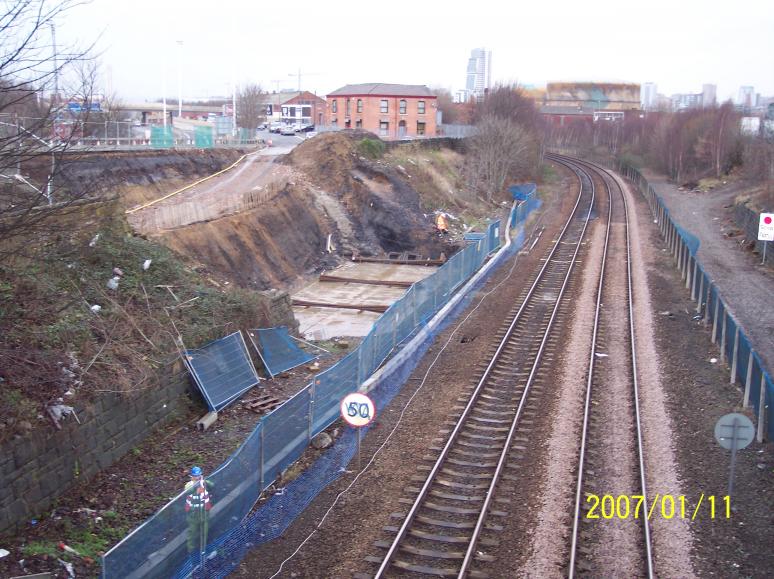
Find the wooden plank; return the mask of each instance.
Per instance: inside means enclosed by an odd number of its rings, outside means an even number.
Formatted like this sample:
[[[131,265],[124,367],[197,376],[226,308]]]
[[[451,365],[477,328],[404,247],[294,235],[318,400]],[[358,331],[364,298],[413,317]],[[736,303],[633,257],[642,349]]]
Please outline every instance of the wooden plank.
[[[334,282],[353,283],[370,285],[389,286],[405,288],[408,288],[412,286],[414,282],[409,281],[387,280],[363,279],[353,278],[323,274],[321,274],[318,281],[325,282]]]
[[[335,303],[320,302],[304,300],[293,298],[292,301],[292,305],[297,306],[320,307],[347,309],[370,311],[377,313],[384,313],[389,307],[389,305],[369,304],[361,304]]]

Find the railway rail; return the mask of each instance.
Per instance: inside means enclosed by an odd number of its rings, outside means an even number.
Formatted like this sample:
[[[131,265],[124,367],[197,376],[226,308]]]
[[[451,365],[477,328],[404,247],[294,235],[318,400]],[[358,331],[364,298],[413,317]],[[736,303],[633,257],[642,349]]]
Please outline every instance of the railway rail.
[[[631,253],[629,235],[629,210],[625,195],[618,181],[606,170],[596,165],[560,156],[550,156],[553,160],[597,174],[609,197],[605,242],[598,286],[588,366],[568,570],[568,577],[591,574],[596,576],[619,572],[652,578],[654,574],[653,557],[648,516],[648,499],[640,411],[633,306]],[[641,497],[638,517],[631,516],[630,497]],[[608,496],[607,513],[600,513],[599,500]]]
[[[498,542],[491,532],[501,529],[493,519],[507,514],[495,508],[497,486],[501,479],[509,476],[504,470],[526,411],[531,391],[537,391],[536,379],[590,220],[595,202],[595,184],[587,171],[578,168],[579,193],[573,211],[520,304],[497,335],[499,342],[457,420],[450,428],[444,445],[434,449],[439,455],[425,477],[420,477],[421,486],[407,489],[414,497],[403,500],[411,505],[399,527],[386,527],[394,538],[377,544],[387,554],[367,559],[380,566],[373,577],[382,577],[417,573],[437,576],[482,577],[487,574],[473,565],[492,560],[480,550]]]

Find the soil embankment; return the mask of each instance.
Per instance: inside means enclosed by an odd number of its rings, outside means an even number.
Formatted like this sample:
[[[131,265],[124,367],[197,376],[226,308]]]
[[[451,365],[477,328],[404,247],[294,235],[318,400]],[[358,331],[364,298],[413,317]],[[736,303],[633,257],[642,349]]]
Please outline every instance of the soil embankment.
[[[423,152],[417,146],[409,153],[392,153],[376,159],[364,156],[358,148],[364,134],[322,134],[296,147],[290,154],[256,164],[253,172],[260,172],[260,184],[248,169],[238,177],[223,175],[228,181],[228,191],[214,183],[210,186],[219,191],[215,208],[212,197],[187,191],[166,200],[158,207],[142,211],[158,211],[168,217],[176,211],[186,214],[183,227],[165,227],[162,220],[145,219],[138,213],[131,215],[131,221],[142,233],[144,224],[152,223],[143,233],[173,249],[201,271],[207,271],[215,278],[251,288],[291,287],[300,285],[304,279],[336,266],[356,255],[371,256],[394,252],[409,252],[432,258],[455,253],[461,236],[439,236],[433,226],[434,210],[472,212],[453,224],[458,233],[482,223],[484,215],[495,215],[497,210],[476,200],[461,201],[453,189],[459,185],[460,154],[455,153]],[[187,217],[196,214],[197,204],[202,205],[199,221]],[[258,201],[239,205],[251,193]],[[246,207],[238,211],[232,207]]]

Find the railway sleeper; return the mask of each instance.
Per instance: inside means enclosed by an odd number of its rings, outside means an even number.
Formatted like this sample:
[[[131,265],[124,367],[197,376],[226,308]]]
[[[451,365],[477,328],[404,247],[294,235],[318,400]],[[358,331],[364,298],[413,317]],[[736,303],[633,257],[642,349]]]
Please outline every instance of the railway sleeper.
[[[461,490],[480,490],[489,488],[489,484],[486,483],[482,484],[471,484],[461,483],[441,478],[436,478],[435,483],[445,487]],[[424,483],[427,479],[421,476],[414,475],[411,477],[411,481]]]
[[[398,560],[392,562],[393,567],[409,572],[444,577],[454,577],[458,576],[459,570],[454,568],[444,568],[432,567],[424,565],[418,565]],[[489,576],[478,571],[472,571],[467,575],[473,579],[487,579]],[[368,557],[365,558],[371,562],[381,563],[381,559]]]
[[[408,534],[413,537],[425,540],[453,544],[466,544],[470,542],[470,535],[447,535],[430,533],[416,529],[409,529]],[[500,541],[495,538],[483,537],[478,540],[480,544],[487,547],[499,547]],[[384,527],[385,531],[397,534],[400,528],[392,526]]]

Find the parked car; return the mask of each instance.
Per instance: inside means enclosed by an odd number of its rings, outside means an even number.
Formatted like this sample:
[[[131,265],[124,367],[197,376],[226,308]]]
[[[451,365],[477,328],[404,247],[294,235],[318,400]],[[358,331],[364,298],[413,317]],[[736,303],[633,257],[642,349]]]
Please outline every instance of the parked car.
[[[310,132],[315,130],[315,125],[311,124],[304,124],[306,125],[301,125],[299,132]]]
[[[280,131],[284,125],[280,122],[276,121],[277,122],[272,122],[269,127],[270,132],[272,132],[279,133]]]
[[[282,135],[295,135],[296,131],[296,126],[294,125],[289,124],[283,126],[280,131],[281,136]]]

